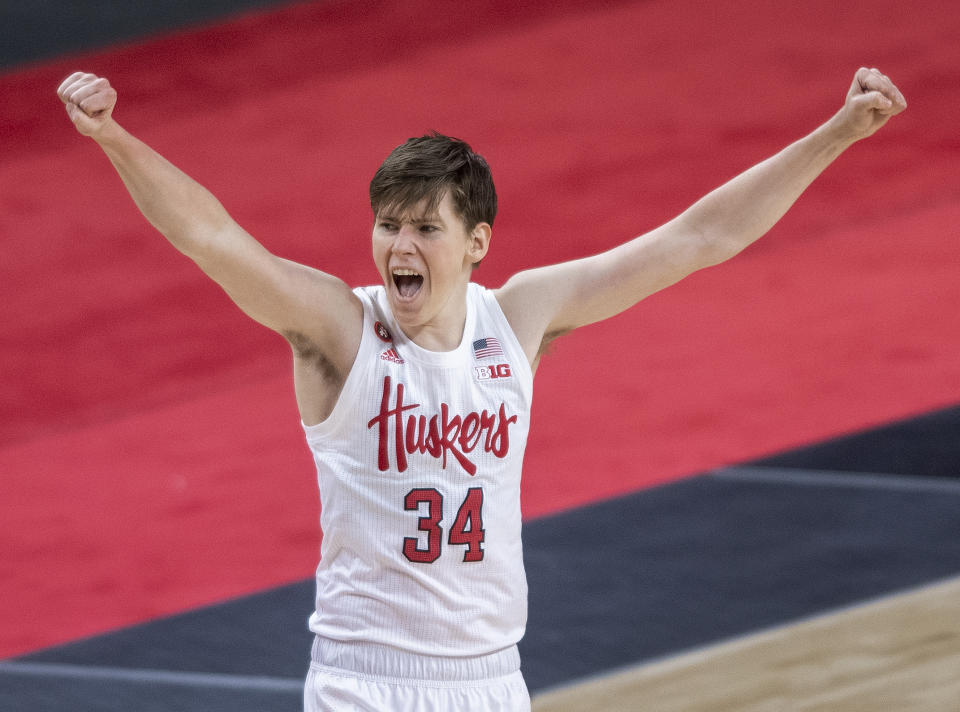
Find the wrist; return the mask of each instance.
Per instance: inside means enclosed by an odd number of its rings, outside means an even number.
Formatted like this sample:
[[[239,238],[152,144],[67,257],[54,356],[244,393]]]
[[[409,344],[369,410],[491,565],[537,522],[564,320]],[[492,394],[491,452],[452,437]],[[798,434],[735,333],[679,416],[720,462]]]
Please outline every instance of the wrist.
[[[105,149],[121,141],[127,135],[125,130],[111,118],[107,118],[97,130],[87,135]]]
[[[826,140],[836,145],[838,152],[841,152],[856,142],[865,137],[857,132],[850,124],[846,111],[842,108],[835,114],[821,127],[824,133]]]

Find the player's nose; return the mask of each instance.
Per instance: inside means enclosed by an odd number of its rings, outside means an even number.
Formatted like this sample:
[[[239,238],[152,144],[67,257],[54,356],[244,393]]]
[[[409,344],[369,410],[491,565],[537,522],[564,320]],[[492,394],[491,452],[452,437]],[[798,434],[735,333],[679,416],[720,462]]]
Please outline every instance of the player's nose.
[[[394,254],[409,254],[414,252],[414,239],[416,232],[413,226],[407,224],[400,227],[395,234],[391,249]]]

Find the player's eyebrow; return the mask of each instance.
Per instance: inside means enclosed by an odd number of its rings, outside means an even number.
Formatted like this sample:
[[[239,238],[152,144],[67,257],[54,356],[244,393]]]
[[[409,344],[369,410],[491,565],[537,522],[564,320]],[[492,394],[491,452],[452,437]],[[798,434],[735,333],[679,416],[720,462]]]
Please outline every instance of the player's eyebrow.
[[[419,225],[431,223],[435,223],[444,224],[442,217],[437,213],[432,214],[414,217],[410,216],[397,216],[389,214],[381,214],[378,218],[378,222],[386,222],[400,224],[407,222],[415,225]]]

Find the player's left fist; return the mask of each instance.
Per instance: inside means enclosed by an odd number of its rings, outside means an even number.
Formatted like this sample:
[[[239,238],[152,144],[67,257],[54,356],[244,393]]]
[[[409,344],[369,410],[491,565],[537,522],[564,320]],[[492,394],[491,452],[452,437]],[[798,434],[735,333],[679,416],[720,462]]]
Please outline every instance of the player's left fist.
[[[110,85],[108,80],[89,73],[75,72],[65,79],[57,90],[58,95],[65,105],[69,117],[81,134],[95,137],[109,122],[117,100],[117,93]]]
[[[856,73],[847,95],[844,105],[838,116],[841,124],[854,140],[865,138],[873,134],[893,116],[905,110],[907,105],[903,95],[888,77],[875,68],[860,68]]]

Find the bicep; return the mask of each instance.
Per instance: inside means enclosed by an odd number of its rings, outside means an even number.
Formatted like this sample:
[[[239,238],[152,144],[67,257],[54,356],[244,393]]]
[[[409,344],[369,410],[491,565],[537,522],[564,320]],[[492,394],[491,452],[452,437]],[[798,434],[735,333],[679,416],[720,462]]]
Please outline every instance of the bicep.
[[[361,316],[362,309],[357,298],[342,280],[323,272],[274,255],[236,224],[231,224],[215,242],[218,247],[194,258],[199,267],[211,278],[218,283],[243,312],[259,323],[286,336],[293,334],[323,344],[336,342],[342,338],[344,327],[358,321]]]
[[[526,271],[513,276],[502,288],[504,310],[530,343],[537,341],[538,347],[557,335],[614,316],[652,294],[678,281],[692,272],[716,262],[703,236],[688,226],[681,216],[659,228],[597,255]]]

